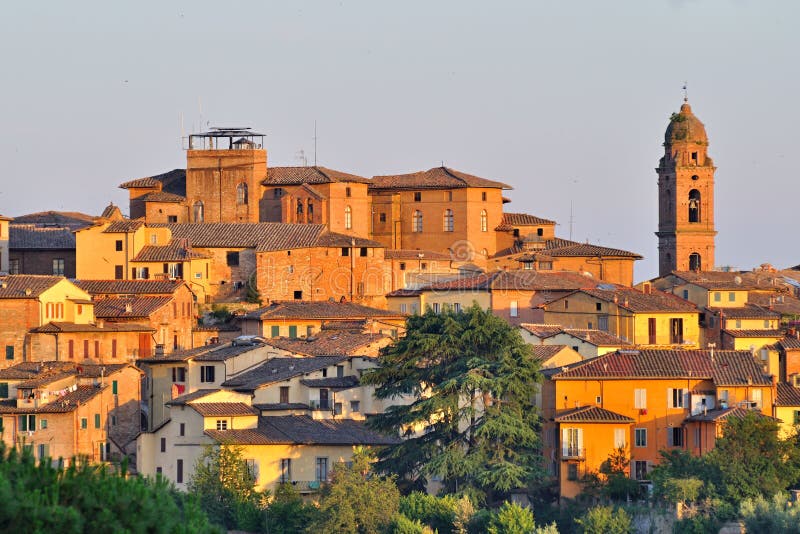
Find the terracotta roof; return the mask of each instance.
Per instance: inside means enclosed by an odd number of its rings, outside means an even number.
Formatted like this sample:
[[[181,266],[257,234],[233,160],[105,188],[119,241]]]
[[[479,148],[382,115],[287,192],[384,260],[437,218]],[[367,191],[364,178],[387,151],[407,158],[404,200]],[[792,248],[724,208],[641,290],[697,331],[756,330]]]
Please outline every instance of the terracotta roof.
[[[163,191],[178,195],[185,196],[186,192],[186,173],[185,169],[175,169],[158,175],[132,180],[119,185],[119,187],[124,189],[137,188],[155,188],[159,187]]]
[[[800,315],[800,299],[787,294],[783,294],[765,293],[752,291],[748,293],[748,303],[757,305],[779,313],[783,315]]]
[[[554,422],[563,423],[633,423],[635,420],[624,415],[596,406],[586,406],[557,412]]]
[[[795,349],[800,349],[800,339],[795,337],[787,336],[776,342],[781,348],[790,350]]]
[[[327,230],[324,224],[262,223],[207,223],[205,224],[151,224],[152,227],[168,227],[172,233],[173,240],[186,239],[190,246],[201,248],[256,248],[261,251],[298,249],[315,246],[319,238]]]
[[[258,410],[249,405],[242,402],[189,402],[188,405],[204,417],[223,416],[235,416],[258,415]]]
[[[358,320],[346,321],[339,320],[322,322],[321,330],[326,331],[339,331],[343,330],[348,331],[352,331],[360,333],[367,327],[367,319],[358,319]]]
[[[31,330],[31,332],[40,333],[82,332],[100,333],[107,332],[151,332],[156,330],[146,324],[132,323],[119,323],[107,322],[101,327],[94,324],[80,324],[61,322],[51,322]]]
[[[699,272],[691,271],[672,271],[671,275],[684,281],[708,289],[714,289],[721,290],[725,289],[734,290],[744,290],[761,288],[765,289],[767,285],[758,283],[758,279],[751,273],[731,271],[703,271]]]
[[[565,348],[566,348],[566,345],[532,345],[531,347],[534,358],[543,362],[551,358],[557,354]]]
[[[77,212],[46,211],[18,216],[12,219],[14,224],[33,224],[39,226],[67,227],[73,229],[82,228],[94,224],[95,217],[84,213]]]
[[[448,189],[472,187],[511,189],[507,184],[489,180],[450,169],[446,167],[437,167],[428,170],[408,174],[396,175],[374,176],[370,184],[370,189],[379,190],[414,189]]]
[[[713,363],[710,350],[619,350],[582,363],[566,371],[553,375],[553,379],[573,379],[602,378],[606,379],[683,378],[712,379],[717,386],[754,384],[759,385],[771,385],[771,379],[763,373],[761,366],[757,363],[749,351],[739,351],[719,350],[714,352]]]
[[[66,227],[40,227],[33,224],[9,224],[9,248],[13,250],[16,249],[75,249],[75,237],[70,228]]]
[[[642,259],[641,255],[633,252],[586,243],[581,243],[559,238],[544,240],[544,248],[539,250],[527,250],[519,242],[511,247],[499,251],[491,258],[499,258],[519,254],[518,261],[534,261],[538,258],[567,257],[625,257],[635,259]]]
[[[749,304],[743,307],[706,307],[707,310],[717,314],[723,313],[725,318],[732,319],[779,319],[781,315],[777,312],[768,310],[757,306]]]
[[[377,241],[367,239],[348,235],[334,232],[323,232],[312,246],[321,247],[357,247],[380,248],[385,248],[385,245]],[[262,251],[274,250],[276,249],[261,245],[257,250]]]
[[[614,302],[621,308],[634,312],[698,312],[695,304],[668,293],[652,288],[650,293],[645,293],[636,289],[618,286],[613,289],[582,289],[578,291],[603,301]]]
[[[268,345],[297,354],[312,356],[337,356],[358,355],[359,350],[378,342],[391,340],[390,338],[381,334],[363,333],[356,333],[344,331],[325,331],[306,338],[297,338],[275,337],[267,340]]]
[[[47,403],[41,405],[36,408],[18,408],[9,404],[0,404],[0,413],[13,413],[28,414],[51,413],[68,413],[73,411],[99,394],[109,386],[101,388],[93,385],[78,385],[76,390],[54,399]]]
[[[403,288],[390,292],[385,295],[387,297],[412,297],[421,295],[424,292],[420,289],[409,289]]]
[[[120,208],[112,202],[102,211],[100,218],[106,219],[115,218],[113,217],[123,218]]]
[[[112,221],[103,231],[103,233],[132,233],[136,231],[145,224],[143,220],[138,219],[136,220],[132,220]]]
[[[707,412],[694,415],[686,418],[685,421],[692,422],[712,422],[723,421],[732,418],[742,419],[749,414],[751,414],[759,418],[766,418],[778,421],[777,419],[763,414],[759,411],[736,406],[723,409],[708,410]]]
[[[124,368],[128,367],[128,364],[83,364],[74,362],[60,361],[45,361],[41,362],[22,362],[8,368],[0,370],[0,379],[11,380],[32,380],[38,377],[46,377],[67,373],[84,377],[96,378],[102,375],[108,376]]]
[[[183,196],[162,191],[153,191],[137,197],[135,200],[146,202],[155,202],[178,203],[183,203],[187,199]]]
[[[316,357],[312,358],[273,358],[253,369],[228,380],[221,385],[239,391],[252,391],[273,383],[285,381],[290,378],[304,375],[336,364],[347,359],[344,357]]]
[[[32,275],[8,275],[6,276],[0,276],[0,299],[36,298],[42,293],[66,278],[58,276]]]
[[[257,409],[263,411],[271,411],[294,410],[306,410],[310,409],[309,404],[299,403],[261,403],[252,405]]]
[[[299,444],[356,445],[384,445],[396,443],[398,439],[385,436],[368,429],[364,423],[350,419],[328,419],[316,420],[305,416],[284,416],[260,417],[259,422],[259,430],[275,441],[283,440],[284,443]]]
[[[564,328],[560,325],[554,324],[543,324],[523,323],[518,326],[541,339],[544,339],[558,334],[562,332]]]
[[[192,360],[195,361],[225,361],[240,354],[263,347],[263,344],[249,345],[233,345],[229,343],[223,344],[208,345],[177,351],[161,356],[140,359],[139,362],[149,364],[169,363]]]
[[[691,107],[688,102],[684,102],[681,106],[679,113],[675,113],[670,117],[670,121],[665,133],[665,146],[670,146],[674,143],[686,143],[691,142],[703,145],[708,145],[708,140],[705,128],[703,124],[693,113]]]
[[[795,387],[789,383],[781,382],[777,384],[777,389],[776,406],[793,406],[800,407],[800,388]]]
[[[256,429],[240,429],[218,430],[209,429],[203,432],[218,443],[234,445],[265,445],[282,444],[287,442],[286,438],[280,439],[276,439],[268,436]]]
[[[502,270],[493,279],[490,287],[494,290],[525,290],[548,291],[563,291],[597,287],[600,282],[579,273],[566,271],[560,272],[539,272],[532,270]]]
[[[75,280],[74,283],[83,290],[93,295],[128,294],[148,294],[152,295],[159,294],[171,294],[185,284],[180,280],[170,280],[164,279],[162,280]]]
[[[215,325],[207,325],[193,326],[192,329],[193,332],[240,332],[241,328],[237,326],[230,324],[217,324]]]
[[[555,221],[544,219],[536,216],[523,213],[504,213],[500,225],[494,230],[499,231],[511,231],[514,227],[525,226],[535,226],[556,225]]]
[[[780,330],[757,330],[759,329],[749,330],[724,329],[721,331],[735,338],[774,338],[779,339],[784,337],[784,332]]]
[[[305,386],[311,388],[326,388],[344,390],[359,386],[360,383],[358,377],[350,375],[351,376],[337,377],[328,377],[317,379],[303,379],[299,382]]]
[[[451,260],[451,255],[439,252],[426,250],[404,249],[387,249],[384,253],[384,258],[392,260],[413,260],[417,261],[428,260],[447,261]],[[423,257],[419,257],[421,253]]]
[[[265,320],[280,319],[339,319],[351,321],[363,318],[378,318],[382,317],[403,318],[404,314],[383,309],[375,308],[349,302],[313,301],[275,301],[268,306],[257,309],[247,314],[244,318]]]
[[[209,254],[203,253],[193,250],[189,247],[184,246],[180,240],[174,240],[167,245],[161,246],[150,245],[144,246],[131,261],[134,262],[181,262],[193,259],[210,258]]]
[[[165,404],[170,406],[174,405],[179,406],[186,405],[195,400],[200,399],[213,393],[217,392],[222,390],[218,389],[198,389],[193,392],[189,393],[176,397],[171,400],[166,402]]]
[[[569,328],[564,329],[564,333],[568,334],[585,342],[590,343],[596,346],[629,346],[631,343],[619,337],[604,331],[595,329],[576,329]]]
[[[94,302],[94,314],[96,318],[148,318],[159,309],[173,301],[172,297],[165,296],[163,297],[144,297],[101,299]]]
[[[363,177],[326,168],[319,166],[299,166],[295,167],[269,167],[267,170],[267,178],[261,183],[268,186],[279,185],[319,184],[339,182],[369,183],[368,179]]]

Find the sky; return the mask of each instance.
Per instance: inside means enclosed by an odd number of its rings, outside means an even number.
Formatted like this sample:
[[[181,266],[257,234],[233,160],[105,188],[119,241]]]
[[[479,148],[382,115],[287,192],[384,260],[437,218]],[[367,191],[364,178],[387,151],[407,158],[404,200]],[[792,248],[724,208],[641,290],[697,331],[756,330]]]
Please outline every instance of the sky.
[[[143,0],[135,2],[17,2],[4,6],[0,24],[0,215],[13,216],[44,210],[65,210],[99,214],[110,201],[127,209],[127,193],[116,186],[124,181],[186,166],[181,136],[216,126],[250,127],[265,134],[269,165],[289,165],[314,164],[314,124],[317,164],[366,177],[430,169],[441,165],[513,185],[506,211],[525,212],[558,221],[557,236],[634,251],[646,257],[635,265],[637,281],[657,275],[657,165],[669,116],[680,108],[685,80],[692,109],[706,126],[716,170],[717,265],[747,270],[766,262],[782,268],[800,263],[791,235],[799,187],[797,168],[800,114],[800,32],[796,31],[800,2],[759,0],[548,1],[358,1],[228,2]]]

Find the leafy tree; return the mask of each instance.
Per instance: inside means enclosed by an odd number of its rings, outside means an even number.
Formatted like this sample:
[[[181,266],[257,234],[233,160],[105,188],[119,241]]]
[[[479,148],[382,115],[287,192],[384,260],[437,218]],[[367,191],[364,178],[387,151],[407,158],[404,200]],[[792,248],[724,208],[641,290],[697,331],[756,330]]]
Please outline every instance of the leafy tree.
[[[798,480],[798,450],[792,440],[781,440],[778,436],[778,421],[751,412],[740,418],[728,418],[725,423],[722,437],[716,440],[715,448],[703,458],[709,467],[711,479],[715,481],[722,496],[731,503],[738,503],[747,498],[770,497],[784,490]]]
[[[236,528],[252,528],[261,522],[261,514],[263,507],[263,501],[266,496],[255,490],[255,477],[243,459],[241,447],[222,445],[224,446],[207,446],[195,464],[194,473],[188,485],[189,492],[197,496],[201,505],[212,521],[229,529]]]
[[[256,272],[254,272],[250,277],[247,284],[246,289],[246,302],[258,304],[259,306],[262,305],[262,300],[261,295],[257,288]]]
[[[537,362],[517,331],[501,319],[476,305],[463,312],[446,311],[440,315],[430,312],[408,318],[407,335],[381,351],[378,368],[364,375],[362,383],[376,386],[375,396],[381,400],[408,396],[413,400],[409,405],[393,406],[370,421],[373,428],[386,432],[404,433],[407,439],[382,451],[378,463],[378,470],[395,473],[407,480],[440,475],[447,492],[462,492],[491,500],[510,490],[524,487],[542,475],[538,446],[538,415],[530,404],[540,379]]]
[[[649,474],[654,486],[654,496],[658,499],[663,499],[673,504],[677,504],[679,495],[676,493],[675,480],[683,480],[695,478],[705,481],[697,490],[697,494],[694,499],[683,499],[689,502],[704,498],[717,496],[715,486],[711,480],[711,475],[704,457],[697,457],[682,449],[660,451],[660,461]]]
[[[583,534],[632,534],[634,531],[631,517],[621,508],[616,509],[606,506],[598,506],[590,509],[580,518],[576,518],[575,522],[579,526],[579,531]]]
[[[388,529],[399,510],[400,494],[393,479],[381,477],[372,473],[370,456],[363,451],[359,451],[353,457],[353,463],[351,467],[341,463],[334,466],[331,483],[323,490],[319,505],[320,515],[306,531],[311,532],[345,532],[357,534],[376,534]]]
[[[318,512],[316,507],[312,504],[305,503],[297,490],[290,484],[280,484],[276,490],[274,498],[266,509],[263,531],[268,534],[292,534],[305,531],[308,526],[317,518]]]
[[[388,530],[389,534],[432,534],[436,532],[418,520],[412,520],[402,514],[397,514],[394,518]]]
[[[773,496],[770,501],[760,496],[754,499],[745,499],[740,506],[740,515],[744,521],[747,532],[767,532],[775,534],[793,534],[800,533],[800,507],[790,505],[785,494],[780,493]]]
[[[400,513],[410,520],[417,520],[435,530],[440,534],[450,534],[453,530],[453,526],[456,519],[456,512],[457,500],[451,496],[438,497],[420,492],[415,492],[400,498]]]
[[[177,491],[171,484],[161,477],[154,479],[127,476],[124,464],[121,470],[112,470],[106,466],[92,465],[83,459],[74,459],[67,469],[55,467],[48,461],[37,462],[29,447],[9,448],[0,441],[0,523],[4,532],[54,532],[65,533],[102,532],[203,533],[220,532],[219,528],[211,525],[194,498]]]
[[[629,455],[625,447],[615,449],[601,465],[599,471],[602,476],[588,475],[584,483],[590,488],[590,492],[599,494],[609,499],[619,501],[625,501],[631,496],[639,493],[639,484],[628,475],[630,463]]]

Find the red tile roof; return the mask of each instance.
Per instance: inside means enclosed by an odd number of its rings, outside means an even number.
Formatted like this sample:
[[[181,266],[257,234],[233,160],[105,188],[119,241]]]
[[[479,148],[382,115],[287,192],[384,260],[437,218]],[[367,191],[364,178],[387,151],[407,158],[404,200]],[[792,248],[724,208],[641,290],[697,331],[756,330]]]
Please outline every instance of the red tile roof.
[[[607,332],[595,329],[576,329],[569,328],[564,329],[564,333],[596,346],[629,346],[631,343],[621,338]]]
[[[494,229],[497,231],[511,231],[514,227],[525,226],[537,226],[556,225],[555,221],[544,219],[536,216],[523,213],[504,213],[502,220],[499,226]]]
[[[723,409],[708,410],[707,412],[693,415],[685,419],[689,422],[714,422],[723,421],[732,418],[741,419],[749,415],[754,415],[755,417],[772,419],[777,421],[777,419],[763,414],[759,411],[740,407],[730,407]]]
[[[75,237],[70,228],[66,227],[40,227],[33,224],[9,224],[9,247],[11,250],[18,249],[34,249],[38,250],[45,249],[75,249]]]
[[[202,253],[184,245],[181,240],[173,240],[167,245],[162,246],[148,245],[143,247],[139,252],[131,261],[134,262],[180,262],[187,261],[194,259],[210,258],[210,254]]]
[[[130,294],[148,294],[152,295],[161,294],[172,294],[185,284],[179,280],[75,280],[74,283],[83,290],[93,295]]]
[[[760,330],[756,329],[748,330],[723,329],[722,332],[736,338],[775,338],[776,340],[784,337],[784,332],[780,330],[766,330],[768,329]]]
[[[178,203],[183,203],[187,199],[183,196],[162,191],[153,191],[137,197],[136,200],[146,202],[155,202]]]
[[[586,406],[557,412],[554,422],[563,423],[633,423],[635,420],[624,415],[596,406]]]
[[[698,312],[695,304],[668,293],[652,288],[650,293],[645,293],[636,289],[618,286],[613,289],[603,289],[599,287],[594,289],[582,289],[577,291],[603,301],[616,303],[620,308],[635,312]]]
[[[144,297],[101,299],[94,302],[94,314],[96,318],[112,319],[135,318],[141,319],[148,318],[158,310],[173,301],[172,297],[165,296],[163,297]]]
[[[376,343],[387,342],[392,338],[381,334],[357,333],[342,331],[323,331],[310,337],[304,338],[295,338],[275,337],[267,340],[268,345],[297,354],[312,356],[334,356],[357,355],[365,348]]]
[[[259,415],[258,410],[243,402],[191,402],[187,404],[204,417],[225,416],[236,416]]]
[[[185,169],[176,169],[157,175],[133,180],[123,183],[119,187],[124,189],[139,188],[155,188],[159,187],[163,191],[178,195],[185,196],[186,192],[186,173]]]
[[[623,257],[637,260],[643,258],[639,254],[623,250],[584,243],[580,243],[559,238],[545,240],[543,250],[528,250],[518,243],[511,247],[499,251],[491,258],[502,258],[508,256],[518,255],[517,261],[534,261],[538,258],[545,259],[556,257]]]
[[[350,321],[369,318],[405,318],[404,314],[383,309],[370,307],[348,302],[314,301],[274,301],[268,306],[257,309],[247,314],[244,318],[251,319],[269,320],[280,319],[321,319],[334,320],[338,319]]]
[[[765,375],[761,367],[755,360],[749,351],[734,351],[724,350],[714,351],[713,361],[709,350],[620,350],[593,359],[563,372],[553,375],[553,379],[585,379],[589,378],[620,379],[687,378],[712,379],[717,386],[727,386],[752,384],[759,385],[771,385],[771,378]]]
[[[564,328],[560,325],[554,324],[545,324],[523,323],[518,326],[541,339],[544,339],[558,334],[562,332]]]
[[[565,348],[566,348],[566,345],[532,345],[531,347],[534,358],[538,360],[543,362],[551,358],[557,354]]]
[[[73,229],[82,228],[94,224],[95,217],[84,213],[77,212],[46,211],[18,216],[13,218],[13,224],[32,224],[45,227],[65,227]]]
[[[730,319],[779,319],[781,314],[777,312],[762,308],[762,307],[749,304],[743,307],[707,307],[706,309],[711,312],[718,314],[720,313],[724,314],[724,317]]]
[[[512,189],[507,184],[489,180],[444,167],[438,167],[423,171],[400,175],[373,176],[369,189],[378,190],[421,189],[448,189],[474,187],[479,188],[489,188]]]
[[[108,333],[119,332],[149,332],[156,330],[148,325],[136,323],[117,323],[107,322],[101,327],[94,324],[80,324],[60,322],[51,322],[33,329],[30,332],[41,333],[83,332],[97,333],[110,332]]]
[[[430,260],[447,261],[451,260],[451,255],[434,251],[405,249],[387,249],[384,253],[385,259],[400,260]]]
[[[791,384],[782,382],[777,384],[777,392],[776,405],[786,407],[800,407],[800,388],[795,387]]]
[[[318,166],[301,166],[293,167],[269,167],[267,171],[267,178],[261,183],[266,186],[283,185],[320,184],[337,182],[356,183],[369,183],[368,179],[363,177]]]
[[[136,231],[144,225],[144,221],[140,219],[134,220],[124,220],[111,222],[103,231],[103,233],[132,233]]]
[[[0,276],[0,299],[23,299],[30,298],[35,299],[42,293],[66,278],[58,276],[32,275],[8,275],[6,276]]]
[[[0,413],[38,414],[41,413],[68,413],[73,411],[93,398],[101,393],[107,386],[102,388],[92,385],[80,385],[74,390],[45,404],[42,404],[35,408],[31,407],[18,408],[14,406],[4,404],[0,405]]]
[[[795,337],[787,336],[783,338],[777,343],[785,350],[788,349],[790,350],[795,349],[800,349],[800,339]]]

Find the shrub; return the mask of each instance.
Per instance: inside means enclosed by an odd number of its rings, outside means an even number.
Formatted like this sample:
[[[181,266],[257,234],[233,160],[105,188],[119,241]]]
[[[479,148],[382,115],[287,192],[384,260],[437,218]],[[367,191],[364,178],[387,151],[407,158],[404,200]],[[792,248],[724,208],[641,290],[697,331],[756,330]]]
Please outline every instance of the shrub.
[[[598,506],[588,510],[584,516],[575,520],[579,528],[579,532],[586,534],[629,534],[633,533],[632,518],[621,508],[615,509],[611,507],[603,506]]]

